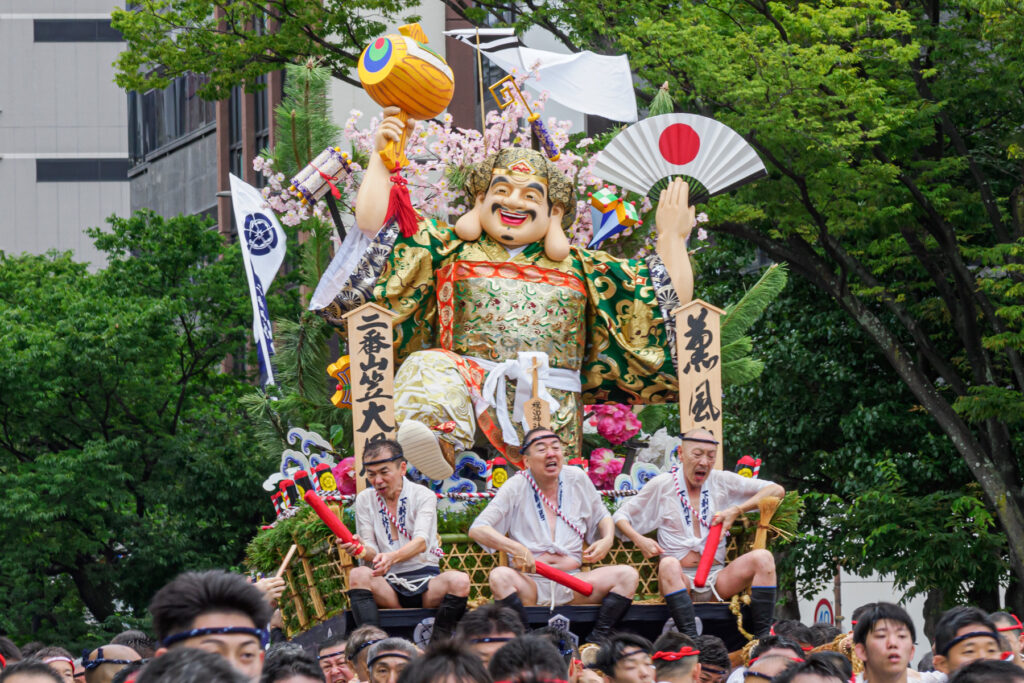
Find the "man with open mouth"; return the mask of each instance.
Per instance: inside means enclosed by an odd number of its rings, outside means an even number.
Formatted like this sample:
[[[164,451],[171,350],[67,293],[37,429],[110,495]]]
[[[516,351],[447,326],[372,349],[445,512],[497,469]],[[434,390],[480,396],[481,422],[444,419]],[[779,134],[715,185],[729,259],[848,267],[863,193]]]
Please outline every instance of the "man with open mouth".
[[[706,584],[702,588],[694,585],[695,576],[710,528],[721,523],[726,532],[741,514],[757,509],[762,497],[783,497],[785,492],[780,485],[714,468],[719,441],[709,431],[697,428],[684,434],[679,451],[680,465],[651,479],[636,496],[628,499],[614,515],[615,524],[643,553],[646,558],[660,557],[658,567],[659,587],[679,630],[693,637],[697,636],[693,602],[729,598],[751,586],[751,625],[746,628],[757,637],[767,634],[772,623],[776,591],[775,563],[771,552],[765,549],[752,550],[725,566],[727,536],[722,533]],[[656,540],[645,535],[656,530]]]

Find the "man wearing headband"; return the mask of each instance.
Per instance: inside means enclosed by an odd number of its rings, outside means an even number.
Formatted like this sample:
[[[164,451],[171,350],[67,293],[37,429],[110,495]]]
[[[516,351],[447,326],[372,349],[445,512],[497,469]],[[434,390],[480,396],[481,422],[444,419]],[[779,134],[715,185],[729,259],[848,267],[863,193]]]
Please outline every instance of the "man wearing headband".
[[[141,656],[132,648],[124,645],[108,644],[90,652],[83,656],[82,664],[85,671],[85,677],[86,683],[111,683],[115,675],[123,668],[129,664],[141,660]]]
[[[527,468],[507,481],[469,527],[469,536],[484,548],[505,550],[515,568],[496,566],[490,573],[489,582],[494,600],[518,611],[526,624],[524,605],[601,604],[589,640],[607,636],[629,608],[639,579],[636,569],[623,565],[602,567],[579,573],[581,563],[598,563],[609,551],[614,537],[614,526],[597,490],[581,468],[563,466],[564,457],[560,438],[551,429],[539,428],[529,431],[524,440],[524,462]],[[535,574],[537,560],[577,576],[594,586],[593,594],[586,596]]]
[[[775,559],[767,549],[752,550],[725,566],[727,534],[721,535],[711,571],[704,587],[696,588],[693,583],[709,529],[720,522],[726,531],[741,514],[758,508],[758,502],[765,497],[783,497],[785,492],[778,484],[713,468],[719,442],[709,431],[697,428],[684,434],[679,452],[680,466],[652,478],[636,496],[626,499],[614,516],[615,525],[649,558],[660,557],[658,568],[659,587],[677,627],[692,638],[696,636],[693,601],[726,600],[751,586],[751,624],[746,628],[756,636],[767,635],[772,622],[776,591]],[[657,541],[645,536],[657,529]]]
[[[317,651],[317,661],[325,679],[325,683],[347,683],[352,678],[353,673],[346,656],[346,641],[344,636],[335,635],[319,643]]]
[[[937,671],[950,675],[969,663],[979,659],[1000,659],[1002,654],[999,633],[996,627],[988,617],[987,613],[975,607],[958,606],[944,612],[935,628],[933,665]]]
[[[364,564],[350,571],[348,595],[353,616],[357,625],[379,625],[378,606],[389,609],[426,607],[436,609],[432,638],[448,638],[465,611],[471,581],[465,572],[452,571],[440,572],[439,557],[443,555],[437,534],[437,497],[430,489],[405,479],[407,466],[400,443],[382,439],[367,445],[363,457],[363,471],[358,474],[367,477],[371,486],[357,495],[355,503],[356,542],[351,544],[338,543],[349,553],[354,553],[357,542],[365,547]]]
[[[517,613],[511,609],[495,603],[487,603],[469,612],[460,620],[456,632],[456,641],[464,645],[481,660],[484,666],[488,665],[493,654],[506,643],[523,634],[524,628]]]
[[[857,618],[853,633],[854,653],[864,663],[865,671],[858,680],[873,683],[904,683],[908,680],[910,663],[914,655],[916,632],[912,619],[904,609],[892,603],[880,602],[860,607],[855,612]]]
[[[66,650],[60,647],[51,646],[42,648],[35,653],[33,657],[40,660],[60,675],[66,683],[73,683],[76,671],[75,666],[70,653]]]
[[[369,673],[366,666],[368,649],[374,644],[387,638],[388,634],[378,627],[369,625],[359,627],[352,631],[346,642],[345,654],[357,680],[365,683],[369,681]]]
[[[266,647],[269,637],[266,626],[271,617],[271,607],[259,590],[241,575],[218,570],[181,574],[157,592],[148,606],[153,618],[153,629],[159,644],[156,654],[157,659],[170,650],[182,648],[197,648],[219,655],[254,683],[259,680]]]
[[[675,630],[669,630],[664,633],[654,642],[653,647],[652,661],[655,669],[656,680],[660,683],[696,683],[700,680],[701,668],[699,660],[700,651],[696,648],[696,644],[690,637]]]
[[[445,441],[447,453],[470,449],[480,435],[518,466],[524,433],[523,406],[531,397],[533,360],[538,360],[539,396],[551,405],[551,426],[563,440],[569,459],[581,454],[583,405],[604,402],[669,403],[678,400],[674,308],[692,300],[693,280],[686,242],[694,221],[683,182],[675,182],[659,204],[656,220],[658,239],[656,253],[645,258],[623,259],[568,243],[565,232],[574,224],[578,204],[573,179],[538,151],[510,147],[499,150],[467,170],[463,189],[471,207],[452,227],[422,216],[417,233],[403,236],[394,220],[384,225],[392,183],[379,155],[373,152],[355,203],[356,229],[350,231],[312,297],[310,307],[334,325],[343,326],[343,315],[370,300],[397,313],[394,332],[397,369],[394,382],[395,419],[401,424],[419,423],[420,433],[432,437],[431,429],[446,428],[421,450],[409,448],[408,460],[427,476],[438,480],[450,474],[437,439]],[[405,124],[389,109],[375,136],[375,150],[398,138]]]
[[[1024,644],[1024,627],[1016,615],[1008,612],[995,612],[990,615],[990,619],[996,626],[1001,635],[1005,649],[1013,653],[1013,661],[1019,666],[1024,666],[1024,662],[1021,658],[1021,651]]]
[[[593,666],[604,675],[604,683],[653,683],[655,679],[655,668],[652,662],[652,644],[643,637],[630,633],[620,633],[612,636],[602,643]]]
[[[369,683],[395,683],[401,673],[420,653],[412,643],[402,638],[387,638],[375,644],[368,649],[367,666],[369,673]]]

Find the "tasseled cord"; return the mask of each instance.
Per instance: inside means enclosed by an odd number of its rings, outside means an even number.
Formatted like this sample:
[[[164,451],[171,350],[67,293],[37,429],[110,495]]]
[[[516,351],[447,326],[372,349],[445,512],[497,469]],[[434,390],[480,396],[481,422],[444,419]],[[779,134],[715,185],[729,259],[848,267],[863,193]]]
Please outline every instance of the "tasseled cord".
[[[392,183],[385,223],[395,218],[403,237],[410,237],[416,233],[418,226],[418,217],[411,203],[411,199],[406,179],[400,173],[401,167],[396,167],[389,178]]]

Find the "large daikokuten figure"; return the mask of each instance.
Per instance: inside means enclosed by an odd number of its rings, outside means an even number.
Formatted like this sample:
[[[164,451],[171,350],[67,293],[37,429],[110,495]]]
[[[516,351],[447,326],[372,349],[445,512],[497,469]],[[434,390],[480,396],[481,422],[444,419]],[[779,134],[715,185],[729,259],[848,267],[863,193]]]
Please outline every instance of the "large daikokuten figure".
[[[464,189],[475,201],[472,209],[451,226],[423,218],[415,234],[403,237],[395,221],[385,222],[391,186],[389,172],[378,155],[373,153],[355,203],[357,229],[351,231],[315,292],[311,307],[339,327],[343,314],[370,300],[395,311],[396,360],[400,364],[395,379],[395,417],[403,431],[418,422],[430,428],[445,426],[438,436],[460,449],[472,447],[479,432],[517,465],[525,427],[522,407],[531,396],[533,359],[539,361],[539,395],[551,405],[551,425],[564,442],[569,459],[580,453],[583,405],[610,401],[644,404],[677,401],[673,309],[692,298],[692,272],[685,244],[694,221],[685,183],[677,180],[663,192],[656,216],[658,238],[656,254],[644,259],[622,259],[569,244],[564,231],[575,219],[576,205],[573,183],[538,151],[506,147],[471,169]],[[376,151],[400,137],[402,122],[388,108],[375,136]],[[404,440],[409,460],[420,467],[420,460]]]

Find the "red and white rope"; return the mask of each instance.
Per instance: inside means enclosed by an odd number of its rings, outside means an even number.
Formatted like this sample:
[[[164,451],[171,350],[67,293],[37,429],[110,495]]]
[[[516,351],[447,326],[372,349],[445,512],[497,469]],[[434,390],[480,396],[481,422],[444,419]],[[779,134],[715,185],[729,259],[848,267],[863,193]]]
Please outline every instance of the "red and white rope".
[[[581,539],[585,538],[585,533],[561,511],[560,506],[555,504],[546,497],[535,481],[531,473],[527,470],[523,470],[519,473],[525,477],[542,503],[550,509],[570,527]]]

